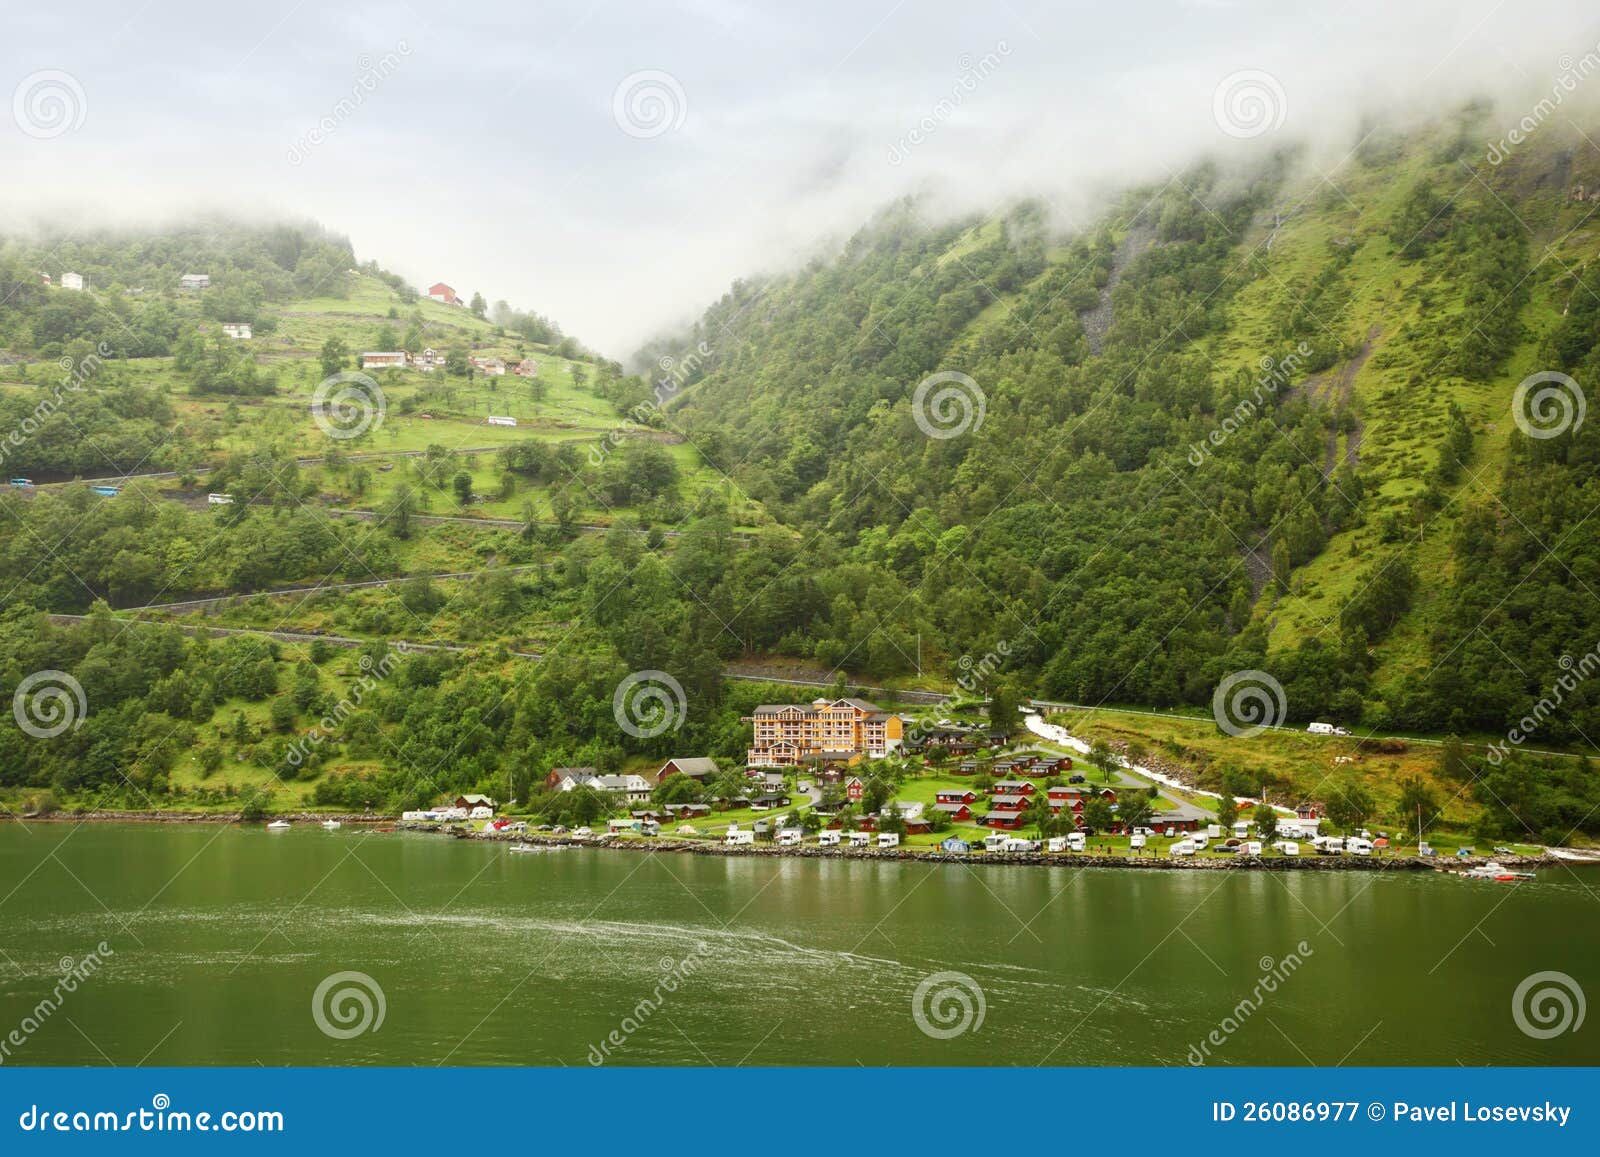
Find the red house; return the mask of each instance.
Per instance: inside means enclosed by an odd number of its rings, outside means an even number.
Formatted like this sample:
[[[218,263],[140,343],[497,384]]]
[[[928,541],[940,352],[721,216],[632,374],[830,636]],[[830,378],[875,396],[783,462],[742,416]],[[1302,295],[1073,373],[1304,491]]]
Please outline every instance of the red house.
[[[992,789],[997,793],[1007,795],[1032,796],[1036,788],[1031,782],[1016,780],[1003,780],[995,783]]]
[[[982,825],[1003,830],[1018,830],[1022,828],[1024,820],[1021,813],[998,811],[985,816],[982,821]]]
[[[1029,802],[1026,796],[1013,794],[1000,794],[991,796],[989,804],[992,811],[1005,812],[1021,812],[1025,810]]]
[[[430,299],[446,304],[457,305],[462,304],[452,287],[442,282],[438,282],[428,288],[427,295]]]
[[[970,789],[944,789],[936,792],[935,802],[941,804],[971,804],[977,801],[977,793]]]
[[[860,778],[853,777],[845,784],[845,792],[848,799],[852,802],[860,802],[864,796],[864,785]]]
[[[933,810],[946,816],[953,822],[968,823],[972,822],[972,812],[967,802],[939,802],[934,805]]]

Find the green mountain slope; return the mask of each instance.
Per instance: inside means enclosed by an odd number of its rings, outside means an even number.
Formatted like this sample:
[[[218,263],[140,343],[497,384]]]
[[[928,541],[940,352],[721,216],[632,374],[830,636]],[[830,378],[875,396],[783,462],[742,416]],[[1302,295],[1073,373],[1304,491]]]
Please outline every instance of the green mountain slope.
[[[1024,687],[1073,702],[1204,706],[1227,673],[1260,667],[1284,685],[1288,720],[1328,719],[1380,728],[1493,733],[1511,726],[1600,635],[1600,601],[1587,591],[1600,550],[1591,521],[1593,423],[1545,440],[1520,433],[1510,410],[1518,382],[1541,369],[1598,382],[1594,203],[1576,198],[1574,186],[1600,187],[1600,156],[1581,138],[1550,131],[1496,167],[1483,162],[1484,112],[1470,108],[1449,124],[1405,138],[1374,134],[1330,175],[1287,156],[1246,177],[1203,166],[1158,187],[1132,190],[1087,229],[1062,233],[1032,204],[949,225],[927,222],[914,202],[893,207],[859,233],[837,258],[780,280],[736,286],[680,345],[702,351],[700,369],[669,411],[716,467],[811,540],[816,571],[849,571],[856,595],[803,622],[739,619],[741,634],[853,672],[892,677],[922,666],[953,679],[986,655]],[[1542,745],[1567,744],[1600,727],[1600,696],[1580,686],[1539,734]],[[972,379],[961,405],[917,411],[917,386],[930,375],[957,372]]]

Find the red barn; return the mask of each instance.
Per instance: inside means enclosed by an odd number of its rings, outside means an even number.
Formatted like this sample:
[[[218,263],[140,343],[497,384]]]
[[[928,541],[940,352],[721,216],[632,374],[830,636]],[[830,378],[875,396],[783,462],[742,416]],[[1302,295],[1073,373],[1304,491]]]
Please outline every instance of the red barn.
[[[852,777],[845,786],[845,791],[848,799],[852,802],[860,802],[864,796],[864,785],[861,779]]]

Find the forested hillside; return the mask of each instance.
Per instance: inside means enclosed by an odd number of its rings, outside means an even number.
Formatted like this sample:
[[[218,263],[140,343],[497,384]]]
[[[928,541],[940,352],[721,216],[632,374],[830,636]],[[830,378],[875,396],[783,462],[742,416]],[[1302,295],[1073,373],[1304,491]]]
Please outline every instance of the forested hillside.
[[[1553,131],[1494,168],[1479,153],[1489,114],[1469,108],[1452,124],[1409,138],[1372,133],[1336,174],[1311,177],[1291,153],[1248,175],[1205,166],[1128,194],[1086,226],[1064,229],[1028,203],[954,225],[929,222],[915,202],[892,207],[855,236],[836,259],[770,282],[738,285],[679,345],[710,352],[668,413],[710,460],[809,541],[810,575],[849,574],[854,591],[803,623],[752,606],[732,626],[758,649],[799,633],[818,662],[883,677],[912,671],[918,658],[954,679],[982,655],[1038,694],[1085,703],[1206,704],[1226,673],[1261,667],[1285,685],[1289,718],[1425,731],[1504,731],[1600,636],[1600,533],[1587,517],[1600,500],[1593,472],[1600,434],[1591,420],[1547,438],[1522,435],[1511,413],[1517,383],[1537,370],[1599,381],[1600,272],[1589,267],[1600,231],[1580,188],[1600,185],[1595,151]],[[1540,737],[1561,744],[1600,727],[1600,689],[1580,687]],[[941,414],[914,398],[923,378],[953,371],[969,377]]]

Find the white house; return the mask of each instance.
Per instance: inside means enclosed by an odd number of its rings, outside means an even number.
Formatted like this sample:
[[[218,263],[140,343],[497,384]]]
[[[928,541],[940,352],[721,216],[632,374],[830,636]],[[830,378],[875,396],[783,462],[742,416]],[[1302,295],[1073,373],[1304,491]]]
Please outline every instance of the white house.
[[[186,290],[197,290],[207,288],[211,285],[209,275],[203,274],[188,273],[181,276],[179,285]]]
[[[82,291],[84,287],[84,278],[76,272],[64,272],[61,276],[60,287],[67,290]]]
[[[506,366],[503,360],[496,358],[488,358],[470,357],[469,362],[472,367],[485,375],[494,376],[503,376],[506,371]]]
[[[407,364],[407,354],[403,351],[375,351],[362,353],[362,369],[404,368]]]
[[[508,416],[497,416],[491,415],[486,418],[486,424],[491,426],[508,427],[515,428],[517,425],[517,421],[514,417]]]
[[[225,336],[235,340],[250,340],[253,336],[253,329],[250,323],[225,323],[220,326]]]
[[[207,497],[208,504],[215,505],[232,505],[234,500],[232,495],[224,493],[209,493]]]
[[[630,801],[644,801],[650,799],[651,787],[647,780],[636,774],[627,775],[605,775],[592,777],[585,785],[598,790],[624,795]]]

